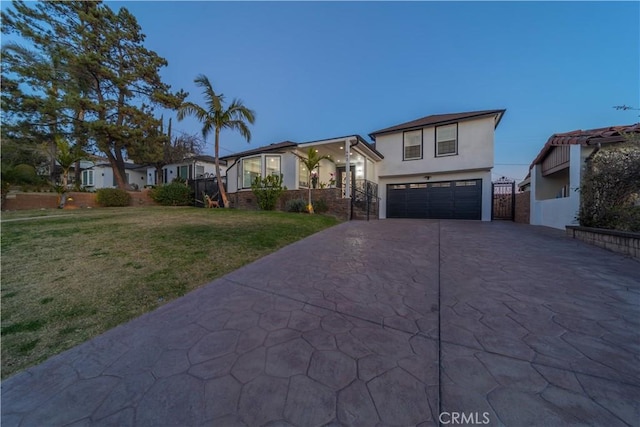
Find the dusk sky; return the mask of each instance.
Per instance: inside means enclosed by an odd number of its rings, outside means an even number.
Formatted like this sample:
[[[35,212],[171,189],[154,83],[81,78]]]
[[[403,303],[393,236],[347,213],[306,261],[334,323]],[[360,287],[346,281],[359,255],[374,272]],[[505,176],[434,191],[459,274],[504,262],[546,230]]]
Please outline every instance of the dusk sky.
[[[522,180],[535,156],[552,133],[640,122],[640,110],[618,111],[612,107],[625,104],[640,109],[640,2],[205,2],[112,2],[111,8],[127,7],[137,18],[147,38],[145,45],[167,59],[170,65],[161,71],[166,83],[190,92],[189,100],[202,104],[203,98],[192,80],[200,73],[207,75],[216,89],[229,99],[237,97],[258,113],[250,146],[236,133],[222,134],[221,156],[285,140],[302,142],[360,133],[367,141],[370,132],[428,115],[503,108],[507,111],[496,132],[494,180],[502,175]],[[173,125],[182,132],[199,133],[202,127],[192,118]],[[213,154],[212,138],[208,139],[208,154]]]

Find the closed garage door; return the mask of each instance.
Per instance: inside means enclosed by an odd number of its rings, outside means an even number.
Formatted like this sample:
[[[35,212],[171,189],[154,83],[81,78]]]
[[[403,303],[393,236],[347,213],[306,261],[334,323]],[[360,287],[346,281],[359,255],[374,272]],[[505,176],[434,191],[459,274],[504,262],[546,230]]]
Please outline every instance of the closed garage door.
[[[421,183],[393,184],[387,185],[387,218],[418,218],[441,219],[472,219],[481,220],[482,192],[482,180],[466,180],[439,182]]]

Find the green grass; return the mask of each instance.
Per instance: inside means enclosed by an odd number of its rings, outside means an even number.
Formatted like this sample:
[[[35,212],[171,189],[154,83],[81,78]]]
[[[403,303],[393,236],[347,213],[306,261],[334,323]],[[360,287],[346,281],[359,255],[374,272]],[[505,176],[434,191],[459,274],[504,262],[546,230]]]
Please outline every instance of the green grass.
[[[217,209],[155,207],[151,208],[117,208],[65,211],[58,210],[2,213],[2,287],[1,291],[2,327],[1,337],[3,378],[78,344],[107,330],[153,309],[277,249],[337,223],[335,219],[327,216]]]

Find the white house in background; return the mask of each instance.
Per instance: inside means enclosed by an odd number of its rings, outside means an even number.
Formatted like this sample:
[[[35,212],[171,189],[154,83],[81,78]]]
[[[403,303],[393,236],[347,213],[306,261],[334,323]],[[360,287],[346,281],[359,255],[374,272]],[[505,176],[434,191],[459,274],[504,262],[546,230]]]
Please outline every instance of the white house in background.
[[[377,170],[380,199],[380,218],[419,218],[491,220],[492,195],[491,170],[494,165],[494,132],[506,110],[501,109],[437,115],[433,115],[379,130],[369,134],[375,142],[375,147],[384,157]]]
[[[580,206],[580,194],[579,190],[585,169],[585,160],[602,144],[617,143],[625,141],[622,133],[640,133],[640,124],[585,130],[580,130],[552,135],[532,163],[528,175],[520,185],[522,189],[529,185],[530,193],[530,224],[547,226],[564,230],[566,225],[576,225]]]
[[[494,162],[494,132],[506,110],[486,110],[471,112],[429,116],[374,132],[369,136],[376,142],[372,145],[358,135],[353,135],[303,143],[285,141],[223,157],[229,164],[227,171],[227,189],[230,194],[249,192],[255,176],[282,175],[284,185],[290,190],[309,188],[308,172],[296,154],[304,157],[309,148],[315,149],[319,155],[329,155],[334,161],[322,161],[317,172],[319,183],[330,184],[333,177],[344,198],[350,198],[353,189],[366,188],[376,190],[380,218],[447,218],[491,220],[491,172]],[[348,175],[352,184],[347,187]]]
[[[116,188],[117,186],[111,165],[107,162],[98,162],[81,172],[81,182],[82,186],[91,191],[103,188]],[[133,163],[125,163],[125,168],[126,182],[136,188],[143,188],[147,183],[147,166],[141,165],[137,165]]]
[[[160,177],[161,181],[160,184],[164,184],[172,182],[177,177],[188,180],[215,176],[215,157],[206,155],[195,155],[185,158],[182,162],[170,164],[163,167]],[[147,172],[147,179],[148,185],[156,185],[156,179],[155,168],[150,167]],[[227,162],[221,159],[219,163],[222,177],[226,174]]]
[[[196,155],[187,158],[181,162],[167,165],[162,170],[160,184],[172,182],[177,176],[187,180],[215,176],[215,160],[212,156]],[[84,169],[81,174],[81,185],[91,191],[103,188],[117,188],[112,167],[106,160],[102,159],[85,165]],[[156,185],[156,168],[148,165],[140,165],[129,162],[125,162],[125,168],[126,182],[136,188],[142,188],[149,185]],[[220,160],[221,173],[224,177],[226,171],[226,161]]]

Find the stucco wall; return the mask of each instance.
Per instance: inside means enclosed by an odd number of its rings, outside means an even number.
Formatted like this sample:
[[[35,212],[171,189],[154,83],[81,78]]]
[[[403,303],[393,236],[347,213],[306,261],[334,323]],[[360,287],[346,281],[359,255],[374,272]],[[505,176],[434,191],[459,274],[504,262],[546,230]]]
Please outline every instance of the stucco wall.
[[[423,128],[423,159],[403,161],[403,132],[386,135],[379,135],[376,139],[376,148],[384,157],[377,170],[379,177],[386,177],[403,174],[437,173],[441,172],[492,168],[494,160],[494,127],[495,123],[493,117],[459,122],[458,127],[458,155],[435,157],[435,127]]]
[[[548,186],[549,182],[545,180],[541,179],[541,164],[534,165],[531,174],[532,178],[530,196],[530,223],[533,225],[541,225],[564,230],[566,225],[575,225],[578,223],[577,219],[580,203],[580,194],[578,190],[581,182],[581,176],[584,165],[584,157],[581,145],[571,145],[570,150],[569,169],[568,173],[569,177],[569,186],[568,197],[564,197],[552,199],[540,199],[541,195],[546,194],[544,187]]]

